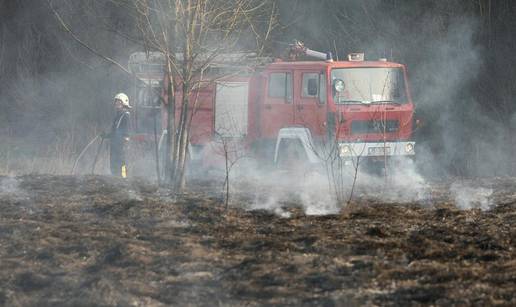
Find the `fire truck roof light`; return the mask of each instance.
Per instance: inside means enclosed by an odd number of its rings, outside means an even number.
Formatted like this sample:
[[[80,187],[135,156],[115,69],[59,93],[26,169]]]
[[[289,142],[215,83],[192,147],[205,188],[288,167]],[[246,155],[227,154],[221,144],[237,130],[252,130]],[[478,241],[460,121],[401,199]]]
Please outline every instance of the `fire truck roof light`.
[[[348,61],[364,61],[365,55],[364,53],[352,53],[348,54]]]

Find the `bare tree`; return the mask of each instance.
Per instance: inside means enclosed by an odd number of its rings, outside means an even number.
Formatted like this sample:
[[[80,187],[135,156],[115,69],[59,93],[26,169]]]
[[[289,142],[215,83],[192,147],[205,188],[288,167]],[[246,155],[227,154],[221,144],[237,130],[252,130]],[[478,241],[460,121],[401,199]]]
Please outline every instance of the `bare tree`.
[[[203,74],[212,64],[231,52],[249,50],[250,45],[258,54],[264,51],[265,43],[269,40],[275,21],[275,6],[273,2],[252,0],[232,0],[226,1],[210,0],[119,0],[119,2],[133,5],[143,45],[150,51],[157,51],[164,54],[166,63],[166,91],[168,95],[164,101],[168,112],[167,128],[168,136],[166,144],[166,179],[177,191],[185,186],[185,172],[192,119],[196,109],[196,99],[191,99],[192,93],[214,81],[214,77],[202,78]],[[180,116],[174,117],[177,108]],[[255,38],[251,43],[250,37]]]
[[[244,147],[241,142],[243,140],[224,136],[220,133],[216,132],[217,139],[214,145],[217,148],[214,148],[214,152],[219,155],[223,157],[224,161],[224,180],[223,184],[224,196],[224,201],[225,209],[227,210],[229,206],[230,198],[230,190],[231,184],[230,179],[232,171],[235,165],[240,161],[246,157],[245,151]]]

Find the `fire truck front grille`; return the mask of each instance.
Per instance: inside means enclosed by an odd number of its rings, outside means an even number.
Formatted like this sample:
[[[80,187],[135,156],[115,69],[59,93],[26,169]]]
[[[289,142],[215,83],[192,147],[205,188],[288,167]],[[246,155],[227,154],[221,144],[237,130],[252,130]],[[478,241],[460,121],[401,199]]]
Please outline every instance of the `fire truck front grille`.
[[[366,134],[389,133],[393,133],[398,132],[399,128],[399,120],[389,120],[385,121],[379,120],[369,120],[367,121],[353,121],[351,125],[351,134]]]

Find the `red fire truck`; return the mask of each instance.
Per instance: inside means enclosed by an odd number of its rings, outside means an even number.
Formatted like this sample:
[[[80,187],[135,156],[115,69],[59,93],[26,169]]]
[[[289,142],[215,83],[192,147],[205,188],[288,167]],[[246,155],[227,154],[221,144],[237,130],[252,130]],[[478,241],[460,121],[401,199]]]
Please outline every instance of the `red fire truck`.
[[[218,76],[217,80],[193,92],[190,98],[191,103],[196,102],[196,107],[193,114],[189,152],[191,159],[210,160],[213,152],[205,148],[219,137],[243,142],[250,155],[268,161],[279,163],[292,156],[294,150],[297,158],[312,163],[320,163],[325,153],[332,152],[344,161],[362,158],[372,161],[395,157],[415,157],[415,143],[413,138],[414,120],[414,107],[408,86],[406,66],[383,59],[368,62],[361,53],[349,54],[347,61],[334,61],[330,55],[305,48],[300,42],[291,45],[287,59],[274,61],[250,71],[231,65],[231,55],[222,56],[226,61],[215,62],[206,77]],[[137,79],[134,95],[136,99],[135,121],[137,133],[149,133],[153,116],[159,109],[161,114],[159,128],[162,133],[167,118],[166,107],[159,103],[163,82],[163,57],[158,54],[137,53],[131,56],[130,67]],[[318,60],[297,60],[302,57],[313,57]],[[180,110],[177,105],[176,117]]]

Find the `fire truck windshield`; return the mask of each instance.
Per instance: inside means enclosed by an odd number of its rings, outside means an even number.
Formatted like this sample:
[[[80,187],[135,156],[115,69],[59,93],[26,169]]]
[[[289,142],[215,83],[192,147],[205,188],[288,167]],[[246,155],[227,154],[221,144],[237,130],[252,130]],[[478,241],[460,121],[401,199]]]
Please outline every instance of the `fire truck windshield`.
[[[367,68],[344,68],[332,69],[331,76],[333,92],[333,99],[336,104],[359,104],[386,103],[401,104],[407,102],[405,85],[402,68],[393,68],[369,67]]]

